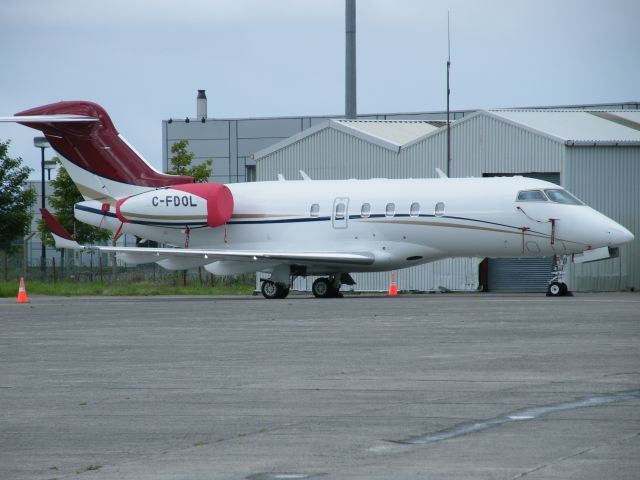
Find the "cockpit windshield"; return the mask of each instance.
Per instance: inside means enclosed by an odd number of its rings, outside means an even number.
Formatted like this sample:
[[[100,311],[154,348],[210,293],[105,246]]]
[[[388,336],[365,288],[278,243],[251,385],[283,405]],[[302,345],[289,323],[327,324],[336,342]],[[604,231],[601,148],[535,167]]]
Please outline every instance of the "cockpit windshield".
[[[534,202],[544,202],[548,201],[548,200],[544,193],[540,190],[529,190],[525,191],[522,191],[518,193],[517,201]]]
[[[517,201],[522,202],[545,202],[550,201],[555,203],[575,205],[584,205],[584,203],[565,190],[561,189],[547,189],[543,190],[530,190],[520,191],[517,196]]]
[[[584,205],[584,203],[575,197],[567,191],[562,189],[545,189],[545,192],[549,199],[554,202],[563,204],[580,205]]]

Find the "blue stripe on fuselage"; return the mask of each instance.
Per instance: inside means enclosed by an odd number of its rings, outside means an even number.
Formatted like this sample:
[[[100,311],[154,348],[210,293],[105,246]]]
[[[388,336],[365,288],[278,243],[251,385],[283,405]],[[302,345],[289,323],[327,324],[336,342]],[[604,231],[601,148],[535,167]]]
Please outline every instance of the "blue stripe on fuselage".
[[[421,214],[415,217],[412,217],[408,214],[397,214],[392,217],[388,217],[384,214],[372,214],[367,217],[363,217],[360,215],[351,215],[347,218],[351,220],[363,220],[381,218],[389,218],[391,221],[393,218],[438,218],[467,221],[503,227],[520,231],[520,227],[515,227],[510,225],[494,222],[464,217],[452,216],[438,216],[431,214]],[[331,217],[328,216],[318,217],[292,218],[260,220],[232,220],[227,223],[229,225],[250,225],[273,224],[296,223],[331,221]],[[170,224],[154,222],[132,221],[128,223],[149,226],[153,226],[173,228],[183,228],[184,226],[205,227],[207,222],[198,222],[174,224]],[[105,213],[101,210],[83,205],[75,205],[77,209],[98,215],[107,216],[113,218],[117,218],[116,214],[110,211]],[[528,232],[547,236],[549,235],[542,232],[530,230]]]

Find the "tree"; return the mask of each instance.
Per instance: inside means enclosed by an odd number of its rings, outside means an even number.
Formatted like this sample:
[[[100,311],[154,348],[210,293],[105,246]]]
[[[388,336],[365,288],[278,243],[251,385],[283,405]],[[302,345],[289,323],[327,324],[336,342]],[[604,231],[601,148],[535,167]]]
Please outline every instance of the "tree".
[[[170,159],[171,168],[168,171],[169,174],[178,175],[185,175],[194,177],[195,182],[200,183],[206,182],[212,173],[212,160],[208,159],[203,163],[193,166],[191,165],[194,157],[193,153],[187,150],[188,144],[188,140],[181,140],[172,145],[171,152],[173,155]]]
[[[84,200],[72,179],[64,167],[60,167],[57,177],[50,181],[53,191],[49,198],[49,205],[54,209],[52,213],[67,231],[71,232],[78,243],[83,244],[91,244],[105,241],[111,238],[112,233],[108,230],[77,222],[74,217],[74,205]],[[38,222],[38,231],[45,244],[51,246],[55,246],[55,241],[49,229],[41,218]],[[64,265],[65,248],[61,250],[62,265]],[[61,164],[59,157],[53,157],[54,162]]]
[[[36,200],[36,191],[26,186],[27,180],[32,169],[21,165],[22,161],[20,157],[10,159],[8,152],[10,141],[4,142],[0,140],[0,250],[5,251],[5,256],[13,250],[13,242],[29,232],[32,216],[30,208]]]

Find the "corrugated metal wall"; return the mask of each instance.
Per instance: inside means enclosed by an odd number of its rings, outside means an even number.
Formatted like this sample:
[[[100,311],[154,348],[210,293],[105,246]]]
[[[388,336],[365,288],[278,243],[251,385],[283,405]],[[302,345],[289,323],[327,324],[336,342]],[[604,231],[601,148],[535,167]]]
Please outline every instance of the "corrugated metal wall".
[[[498,119],[486,113],[481,113],[452,127],[452,176],[461,177],[473,176],[480,177],[484,173],[545,172],[560,172],[563,166],[564,146],[556,141],[533,133],[529,130]]]
[[[398,290],[403,291],[473,291],[478,288],[478,264],[481,259],[471,258],[450,258],[427,264],[400,270],[395,272],[395,277]],[[391,277],[391,272],[379,272],[375,273],[355,273],[351,275],[356,282],[353,290],[369,292],[387,291],[390,285]],[[313,283],[317,277],[310,276],[296,279],[293,285],[293,290],[310,291]],[[259,278],[270,278],[268,274],[261,274]],[[352,287],[343,286],[343,290],[348,290]],[[258,278],[257,288],[259,288],[260,282]]]
[[[574,147],[567,150],[566,187],[589,205],[625,226],[635,235],[636,239],[632,243],[620,248],[620,258],[587,264],[572,265],[570,277],[572,287],[577,290],[595,291],[640,290],[640,147]]]
[[[378,177],[395,178],[431,178],[435,176],[435,168],[446,169],[446,128],[397,153],[332,128],[327,128],[260,159],[257,163],[257,180],[275,180],[278,173],[284,174],[286,178],[299,178],[298,170],[303,169],[314,179],[374,178]],[[565,146],[560,143],[484,114],[478,114],[459,124],[452,126],[452,176],[461,177],[480,176],[484,173],[536,172],[554,172],[562,170]]]
[[[488,265],[488,283],[487,287],[488,291],[497,292],[546,292],[551,271],[553,264],[553,257],[538,258],[524,257],[513,257],[509,258],[490,259]]]
[[[373,176],[382,177],[387,176],[392,177],[398,157],[397,153],[390,150],[365,141],[332,128],[326,128],[320,131],[259,160],[257,164],[257,177],[258,181],[267,180],[275,180],[278,173],[282,173],[288,180],[301,179],[298,171],[303,170],[313,179],[319,180],[330,179],[345,179],[350,178],[367,179]]]

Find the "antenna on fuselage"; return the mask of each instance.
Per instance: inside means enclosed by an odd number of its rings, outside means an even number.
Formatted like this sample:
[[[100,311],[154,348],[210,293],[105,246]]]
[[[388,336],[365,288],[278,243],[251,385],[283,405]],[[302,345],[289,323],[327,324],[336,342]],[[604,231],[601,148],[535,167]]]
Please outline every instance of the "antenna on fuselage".
[[[301,170],[299,170],[299,172],[304,181],[311,181],[312,179],[307,175],[305,171]]]

